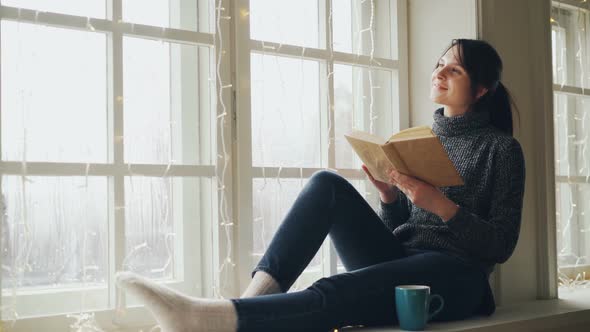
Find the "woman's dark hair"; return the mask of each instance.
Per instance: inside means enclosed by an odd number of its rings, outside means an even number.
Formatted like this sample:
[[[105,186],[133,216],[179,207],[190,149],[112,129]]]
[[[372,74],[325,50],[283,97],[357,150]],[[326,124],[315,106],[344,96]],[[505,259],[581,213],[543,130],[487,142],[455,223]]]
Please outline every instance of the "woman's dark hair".
[[[459,61],[469,75],[471,82],[471,93],[474,98],[480,85],[489,90],[475,102],[472,111],[481,111],[487,109],[490,113],[491,124],[502,131],[507,133],[513,136],[512,108],[513,106],[518,115],[518,110],[509,91],[500,81],[503,67],[502,61],[496,50],[488,43],[482,40],[462,39],[453,39],[450,46],[443,53],[443,55],[454,46],[457,45]]]

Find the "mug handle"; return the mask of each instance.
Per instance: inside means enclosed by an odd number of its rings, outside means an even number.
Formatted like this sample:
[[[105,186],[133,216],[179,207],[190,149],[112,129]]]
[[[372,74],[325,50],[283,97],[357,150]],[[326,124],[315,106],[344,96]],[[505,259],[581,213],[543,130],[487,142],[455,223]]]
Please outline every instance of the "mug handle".
[[[430,304],[433,299],[437,299],[440,301],[440,305],[434,312],[429,314],[427,320],[428,321],[429,321],[442,310],[444,306],[444,302],[443,298],[440,295],[436,294],[432,294],[434,295],[430,295],[428,299],[428,308],[430,308]]]

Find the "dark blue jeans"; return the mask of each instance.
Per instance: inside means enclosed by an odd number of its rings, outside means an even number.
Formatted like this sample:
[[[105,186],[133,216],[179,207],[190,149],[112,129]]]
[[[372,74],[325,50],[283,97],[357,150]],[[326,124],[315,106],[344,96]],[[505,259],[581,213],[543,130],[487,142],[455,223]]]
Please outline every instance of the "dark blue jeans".
[[[238,314],[238,331],[331,331],[336,328],[353,325],[374,326],[392,325],[397,323],[394,291],[396,285],[409,284],[429,285],[432,293],[440,294],[445,300],[444,308],[435,320],[454,320],[466,318],[475,314],[481,306],[489,287],[486,273],[477,266],[450,254],[437,251],[405,249],[365,200],[348,181],[335,173],[321,171],[314,174],[299,195],[274,236],[265,254],[252,273],[262,270],[273,276],[278,282],[283,292],[287,292],[317,252],[327,235],[329,235],[347,272],[320,279],[308,288],[301,291],[232,300]]]

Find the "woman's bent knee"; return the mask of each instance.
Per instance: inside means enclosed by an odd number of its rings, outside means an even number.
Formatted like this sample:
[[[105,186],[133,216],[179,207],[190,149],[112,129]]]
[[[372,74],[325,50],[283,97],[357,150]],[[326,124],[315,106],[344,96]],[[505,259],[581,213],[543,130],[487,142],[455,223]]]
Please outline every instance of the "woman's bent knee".
[[[347,183],[348,181],[343,177],[333,172],[324,170],[320,170],[320,171],[315,172],[310,179],[310,181],[311,181],[322,184],[334,184]]]

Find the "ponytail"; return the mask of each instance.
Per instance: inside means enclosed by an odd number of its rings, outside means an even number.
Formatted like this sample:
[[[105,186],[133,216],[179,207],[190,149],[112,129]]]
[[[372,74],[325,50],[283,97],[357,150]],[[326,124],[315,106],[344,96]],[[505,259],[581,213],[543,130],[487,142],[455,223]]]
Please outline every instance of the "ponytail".
[[[484,108],[488,110],[490,114],[490,121],[493,126],[504,132],[513,136],[512,106],[519,116],[518,110],[509,91],[507,89],[500,81],[497,81],[484,96],[483,96],[475,103],[474,108],[476,111],[482,108]],[[519,118],[519,124],[520,122],[520,116]]]

